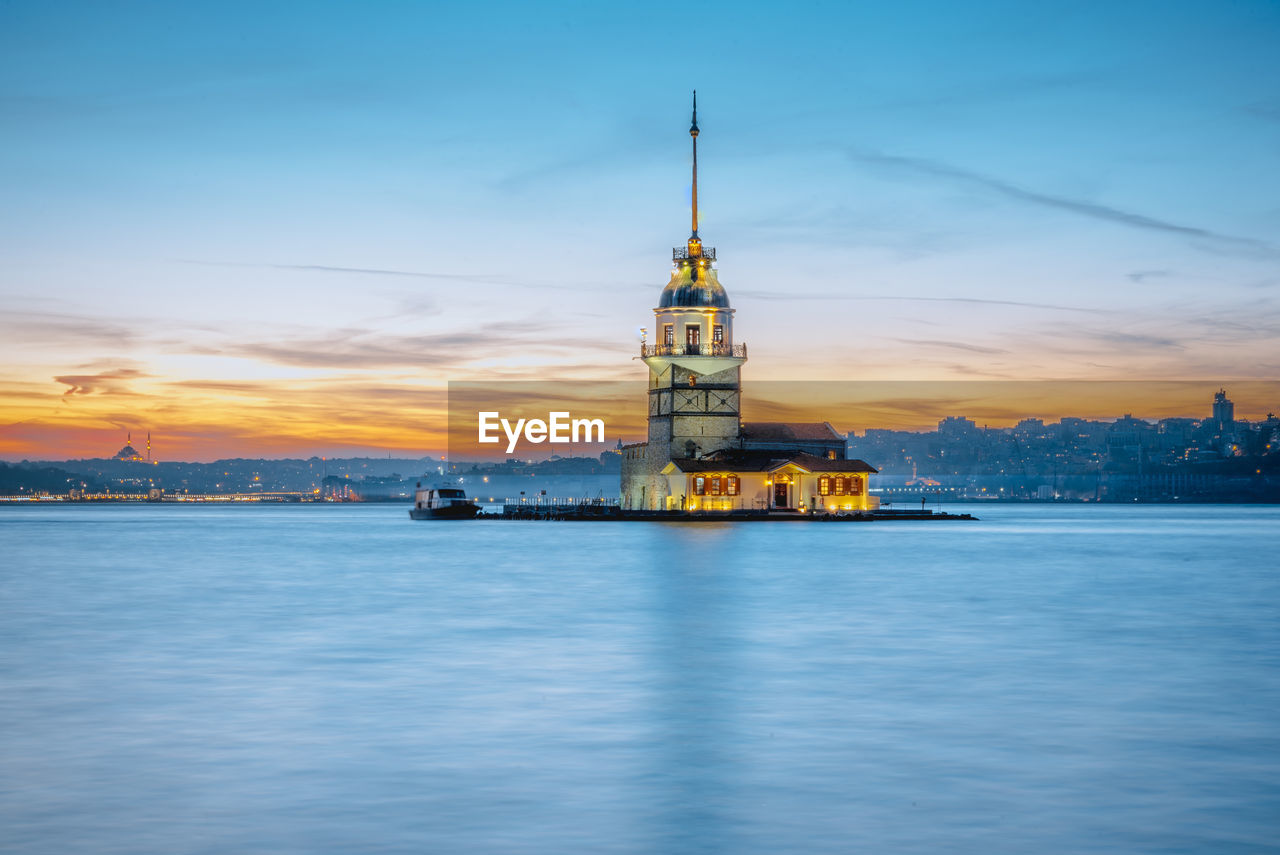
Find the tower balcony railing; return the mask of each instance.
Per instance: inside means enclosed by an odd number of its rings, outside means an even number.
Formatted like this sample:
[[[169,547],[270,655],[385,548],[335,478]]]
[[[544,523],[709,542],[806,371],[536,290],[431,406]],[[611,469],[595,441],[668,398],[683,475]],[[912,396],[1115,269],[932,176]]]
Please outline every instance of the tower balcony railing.
[[[688,260],[692,258],[701,258],[712,262],[716,261],[716,251],[714,247],[701,247],[701,256],[691,256],[687,247],[675,247],[673,250],[673,261]]]
[[[641,344],[641,357],[682,356],[701,356],[747,358],[747,346],[743,344],[735,344],[712,343],[708,344]]]

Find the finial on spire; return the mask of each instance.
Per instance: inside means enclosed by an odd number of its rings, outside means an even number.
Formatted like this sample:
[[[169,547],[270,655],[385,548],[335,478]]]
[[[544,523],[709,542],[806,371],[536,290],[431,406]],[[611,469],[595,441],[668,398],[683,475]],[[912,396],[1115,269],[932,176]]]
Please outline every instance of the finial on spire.
[[[696,90],[693,90],[693,111],[690,131],[693,147],[692,192],[692,232],[688,244],[689,257],[697,257],[701,255],[701,243],[698,237],[698,210],[697,187],[697,154],[696,143],[699,132],[696,117]]]

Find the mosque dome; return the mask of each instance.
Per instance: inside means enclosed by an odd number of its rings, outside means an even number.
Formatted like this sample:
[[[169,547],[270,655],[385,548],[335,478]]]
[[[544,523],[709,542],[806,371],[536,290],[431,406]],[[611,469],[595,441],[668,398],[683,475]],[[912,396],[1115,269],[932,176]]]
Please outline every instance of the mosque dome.
[[[678,266],[673,272],[671,279],[662,291],[658,308],[698,308],[707,307],[728,309],[730,305],[726,290],[718,281],[717,271],[709,267],[703,268],[688,264]]]

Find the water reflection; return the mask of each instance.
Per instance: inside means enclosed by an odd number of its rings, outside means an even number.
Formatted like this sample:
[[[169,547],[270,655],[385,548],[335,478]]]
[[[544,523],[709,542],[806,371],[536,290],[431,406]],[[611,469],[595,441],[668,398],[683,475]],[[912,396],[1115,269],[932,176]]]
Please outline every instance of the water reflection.
[[[1279,836],[1280,690],[1280,595],[1269,558],[1280,549],[1280,508],[1079,508],[983,508],[976,526],[709,526],[483,522],[462,526],[409,523],[401,508],[29,508],[0,512],[0,773],[0,846],[22,853],[115,852],[850,852],[1264,851]]]
[[[744,755],[732,747],[741,743],[737,713],[731,701],[745,676],[742,669],[743,633],[740,588],[742,577],[734,571],[733,528],[727,524],[695,527],[669,524],[652,528],[647,550],[651,563],[651,606],[647,614],[654,625],[650,637],[653,684],[652,707],[645,713],[653,728],[654,750],[648,754],[652,765],[647,774],[661,793],[653,835],[656,851],[736,852],[741,849],[735,833],[740,829],[737,787]]]

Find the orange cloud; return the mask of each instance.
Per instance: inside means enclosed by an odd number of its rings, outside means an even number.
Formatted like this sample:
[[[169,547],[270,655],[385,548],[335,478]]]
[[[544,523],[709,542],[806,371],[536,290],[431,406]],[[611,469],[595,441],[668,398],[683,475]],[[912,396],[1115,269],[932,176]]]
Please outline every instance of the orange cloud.
[[[120,387],[118,379],[88,375],[84,378],[64,378],[76,396],[74,407],[57,406],[63,397],[51,391],[34,392],[29,384],[0,384],[6,402],[0,410],[0,454],[10,458],[58,459],[109,456],[119,448],[126,432],[152,432],[155,450],[166,459],[213,460],[221,457],[298,456],[393,452],[417,457],[444,448],[444,391],[341,378],[311,381],[188,381],[152,383],[144,389]]]
[[[64,375],[54,377],[55,382],[67,385],[69,388],[62,394],[65,399],[73,396],[94,394],[131,395],[135,394],[126,382],[151,376],[135,369],[119,369],[88,375]]]

